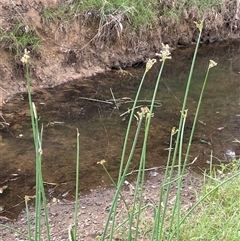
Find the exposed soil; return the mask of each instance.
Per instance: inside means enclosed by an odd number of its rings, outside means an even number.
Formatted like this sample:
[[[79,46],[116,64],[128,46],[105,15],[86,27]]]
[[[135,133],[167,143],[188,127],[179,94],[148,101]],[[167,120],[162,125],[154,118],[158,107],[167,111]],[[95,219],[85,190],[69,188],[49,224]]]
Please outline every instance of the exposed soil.
[[[85,241],[95,240],[96,237],[102,234],[104,226],[115,192],[114,188],[105,188],[103,187],[96,190],[94,190],[88,195],[81,197],[80,196],[78,216],[79,221],[78,224],[79,228],[78,229],[79,240]],[[74,203],[65,199],[49,202],[48,206],[52,240],[63,241],[69,240],[68,237],[68,228],[73,224],[74,208]],[[201,191],[202,181],[202,177],[188,170],[187,170],[185,175],[181,193],[181,203],[184,212],[190,209],[196,201],[196,192]],[[157,170],[153,170],[145,173],[149,175],[149,179],[145,184],[143,198],[144,202],[143,205],[149,204],[158,205],[159,191],[162,184],[163,177],[163,173]],[[26,234],[27,232],[27,222],[26,213],[22,212],[17,222],[8,222],[7,224]],[[5,228],[0,228],[0,240],[11,240],[22,241],[27,239],[16,233],[12,232]],[[129,209],[133,201],[134,188],[134,184],[124,185],[124,187],[122,192]],[[141,224],[144,232],[148,231],[151,232],[151,225],[149,230],[144,229],[144,225],[148,222],[151,223],[153,216],[153,208],[149,208],[143,211]],[[118,203],[117,223],[121,223],[127,216],[127,212],[123,203],[120,199]],[[172,187],[169,198],[168,207],[172,209],[176,196],[177,184],[175,183]],[[125,240],[122,233],[125,229],[124,227],[116,233],[114,240]],[[32,207],[31,216],[32,229],[34,230],[34,212]],[[138,240],[147,240],[143,233],[140,235]],[[46,238],[46,234],[42,235]],[[44,221],[44,214],[42,218]]]
[[[185,11],[179,25],[160,16],[156,21],[155,25],[150,29],[137,30],[133,31],[127,20],[123,20],[124,31],[120,35],[115,27],[99,29],[98,19],[91,14],[79,15],[72,19],[70,24],[66,22],[46,22],[41,15],[44,8],[56,8],[60,4],[65,4],[72,1],[43,1],[33,0],[23,1],[19,0],[13,1],[1,0],[0,20],[2,29],[11,28],[13,22],[17,19],[35,31],[40,40],[40,50],[32,52],[30,65],[32,84],[33,88],[53,87],[62,83],[88,76],[108,70],[124,68],[146,62],[148,58],[154,56],[161,48],[161,43],[169,44],[172,48],[189,46],[195,43],[197,38],[197,33],[194,21],[200,22],[201,16],[196,15],[196,9],[190,8]],[[114,189],[101,188],[81,198],[79,212],[79,230],[80,240],[92,240],[102,232],[105,219],[114,194]],[[227,1],[225,9],[220,13],[216,13],[214,9],[205,16],[205,26],[202,38],[202,43],[209,43],[226,39],[240,37],[240,20],[236,16],[237,12],[231,1]],[[18,56],[11,55],[3,42],[0,51],[1,58],[0,63],[1,89],[0,94],[1,106],[6,100],[10,100],[13,93],[26,91],[26,85],[24,68],[21,63]],[[54,203],[49,202],[49,210],[52,233],[52,240],[68,240],[67,228],[73,223],[73,214],[74,206],[71,202],[64,200]],[[183,207],[187,209],[196,201],[195,191],[200,189],[201,181],[195,174],[187,172],[182,194]],[[149,202],[157,203],[159,189],[163,175],[159,174],[155,177],[151,177],[145,185],[144,201]],[[0,240],[26,240],[17,234],[1,228]],[[21,230],[27,230],[25,213],[23,213],[16,222],[9,224]],[[132,190],[128,187],[123,191],[129,205],[132,200]],[[125,211],[121,202],[117,213],[124,215]],[[145,217],[150,219],[153,214],[149,212]],[[172,190],[170,201],[176,196]]]

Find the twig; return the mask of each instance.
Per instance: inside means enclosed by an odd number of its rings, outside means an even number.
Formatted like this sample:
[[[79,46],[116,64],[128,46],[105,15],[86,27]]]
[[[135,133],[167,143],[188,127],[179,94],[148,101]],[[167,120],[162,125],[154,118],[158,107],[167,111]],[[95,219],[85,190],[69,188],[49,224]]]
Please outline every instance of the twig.
[[[163,165],[162,166],[149,168],[148,169],[144,169],[144,171],[149,171],[159,169],[163,170],[167,168]],[[193,161],[185,165],[188,166],[193,165],[197,160],[198,158],[198,156],[194,158]],[[125,176],[128,176],[134,173],[138,173],[139,171],[139,170],[135,170],[131,171],[132,172],[126,174]],[[180,165],[175,165],[174,168],[176,168]],[[140,172],[141,171],[143,170],[140,170]],[[182,164],[181,166],[183,166]]]
[[[104,103],[109,104],[114,104],[112,102],[108,101],[106,101],[95,99],[83,97],[79,97],[79,99],[82,99],[91,101]]]

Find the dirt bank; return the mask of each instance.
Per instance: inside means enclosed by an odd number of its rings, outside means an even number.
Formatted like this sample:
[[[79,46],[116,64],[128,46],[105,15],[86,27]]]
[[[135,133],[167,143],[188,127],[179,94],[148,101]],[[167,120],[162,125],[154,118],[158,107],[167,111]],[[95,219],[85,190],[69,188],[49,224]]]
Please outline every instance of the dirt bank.
[[[32,87],[52,87],[56,85],[86,76],[90,76],[106,70],[123,68],[145,62],[147,58],[154,56],[161,48],[161,43],[169,44],[172,48],[179,47],[185,47],[195,43],[197,38],[197,32],[194,21],[198,22],[203,18],[196,6],[191,6],[182,10],[181,17],[177,20],[172,17],[168,18],[163,14],[158,16],[151,27],[134,28],[129,20],[119,15],[114,16],[119,17],[117,21],[110,20],[109,22],[100,23],[99,15],[93,11],[78,13],[68,18],[63,17],[65,13],[60,14],[54,18],[55,15],[45,16],[49,8],[52,13],[62,7],[71,9],[75,1],[65,1],[61,0],[49,1],[30,0],[26,1],[12,1],[2,0],[0,8],[1,31],[0,46],[0,69],[1,83],[0,83],[2,103],[5,98],[10,98],[14,93],[26,90],[24,74],[24,69],[20,61],[22,47],[21,43],[16,47],[10,33],[19,34],[20,30],[27,33],[33,33],[32,38],[38,37],[36,43],[26,44],[32,52],[31,67]],[[235,1],[224,1],[221,10],[212,7],[204,15],[205,25],[202,37],[202,43],[209,43],[223,39],[240,37],[240,22]],[[166,9],[173,7],[166,1],[159,1],[159,8]],[[39,48],[35,48],[34,44],[38,44]]]

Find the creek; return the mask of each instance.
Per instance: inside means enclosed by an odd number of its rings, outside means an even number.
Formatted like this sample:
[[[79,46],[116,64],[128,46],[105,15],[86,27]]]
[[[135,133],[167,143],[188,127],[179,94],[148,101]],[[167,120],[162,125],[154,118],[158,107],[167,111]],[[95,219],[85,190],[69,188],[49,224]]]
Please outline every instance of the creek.
[[[117,178],[125,132],[128,124],[127,115],[121,116],[132,104],[130,100],[134,98],[144,70],[143,66],[136,66],[125,71],[111,71],[81,80],[77,80],[49,89],[39,89],[34,91],[33,98],[40,118],[39,123],[43,124],[43,155],[42,170],[48,197],[65,198],[71,199],[74,195],[76,156],[76,127],[80,133],[80,191],[84,193],[99,186],[109,186],[110,182],[101,165],[96,164],[104,158],[106,161],[106,167],[113,178]],[[205,90],[189,158],[189,163],[195,162],[187,167],[197,172],[208,169],[212,152],[215,165],[230,162],[235,157],[240,155],[240,128],[240,40],[230,41],[201,46],[198,53],[189,96],[187,104],[188,114],[184,139],[184,143],[187,144],[196,109],[201,88],[210,58],[219,64],[211,70]],[[0,187],[8,186],[0,195],[0,206],[3,210],[0,216],[15,217],[24,206],[24,195],[34,195],[35,177],[35,159],[27,93],[15,94],[3,108],[3,114],[10,127],[1,130]],[[172,59],[166,62],[157,97],[161,104],[154,109],[147,149],[147,159],[146,168],[161,167],[165,165],[168,153],[170,134],[172,127],[178,125],[183,98],[194,49],[194,47],[178,49],[172,52]],[[143,102],[138,105],[148,105],[151,98],[160,66],[159,60],[147,75],[140,98]],[[129,171],[137,170],[141,151],[141,141],[139,141]],[[115,98],[120,101],[119,109],[115,107],[111,91],[112,90]],[[133,131],[130,135],[129,140],[131,144],[136,124],[133,123]]]

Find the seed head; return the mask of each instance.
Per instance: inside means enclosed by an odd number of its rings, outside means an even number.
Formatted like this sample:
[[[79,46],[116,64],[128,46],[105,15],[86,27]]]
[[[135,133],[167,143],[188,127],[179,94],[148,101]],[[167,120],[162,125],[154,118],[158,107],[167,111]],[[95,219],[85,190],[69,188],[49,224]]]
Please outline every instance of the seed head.
[[[170,48],[168,44],[164,45],[162,42],[162,51],[161,49],[160,53],[156,53],[156,56],[160,57],[160,61],[165,61],[167,59],[172,59],[170,51]]]
[[[24,54],[22,58],[21,57],[21,62],[24,62],[22,63],[27,64],[29,60],[30,56],[29,55],[30,51],[27,51],[27,49],[24,49]]]
[[[194,23],[195,23],[197,28],[198,28],[199,31],[202,31],[203,27],[203,24],[204,20],[200,20],[202,21],[199,23],[198,23],[194,21]]]
[[[215,61],[211,60],[209,62],[209,69],[215,67],[217,64]]]
[[[148,72],[156,62],[156,59],[149,59],[147,62],[146,66],[146,70],[144,71]]]
[[[98,162],[97,163],[97,164],[104,165],[106,162],[104,158],[103,160],[102,160]]]

